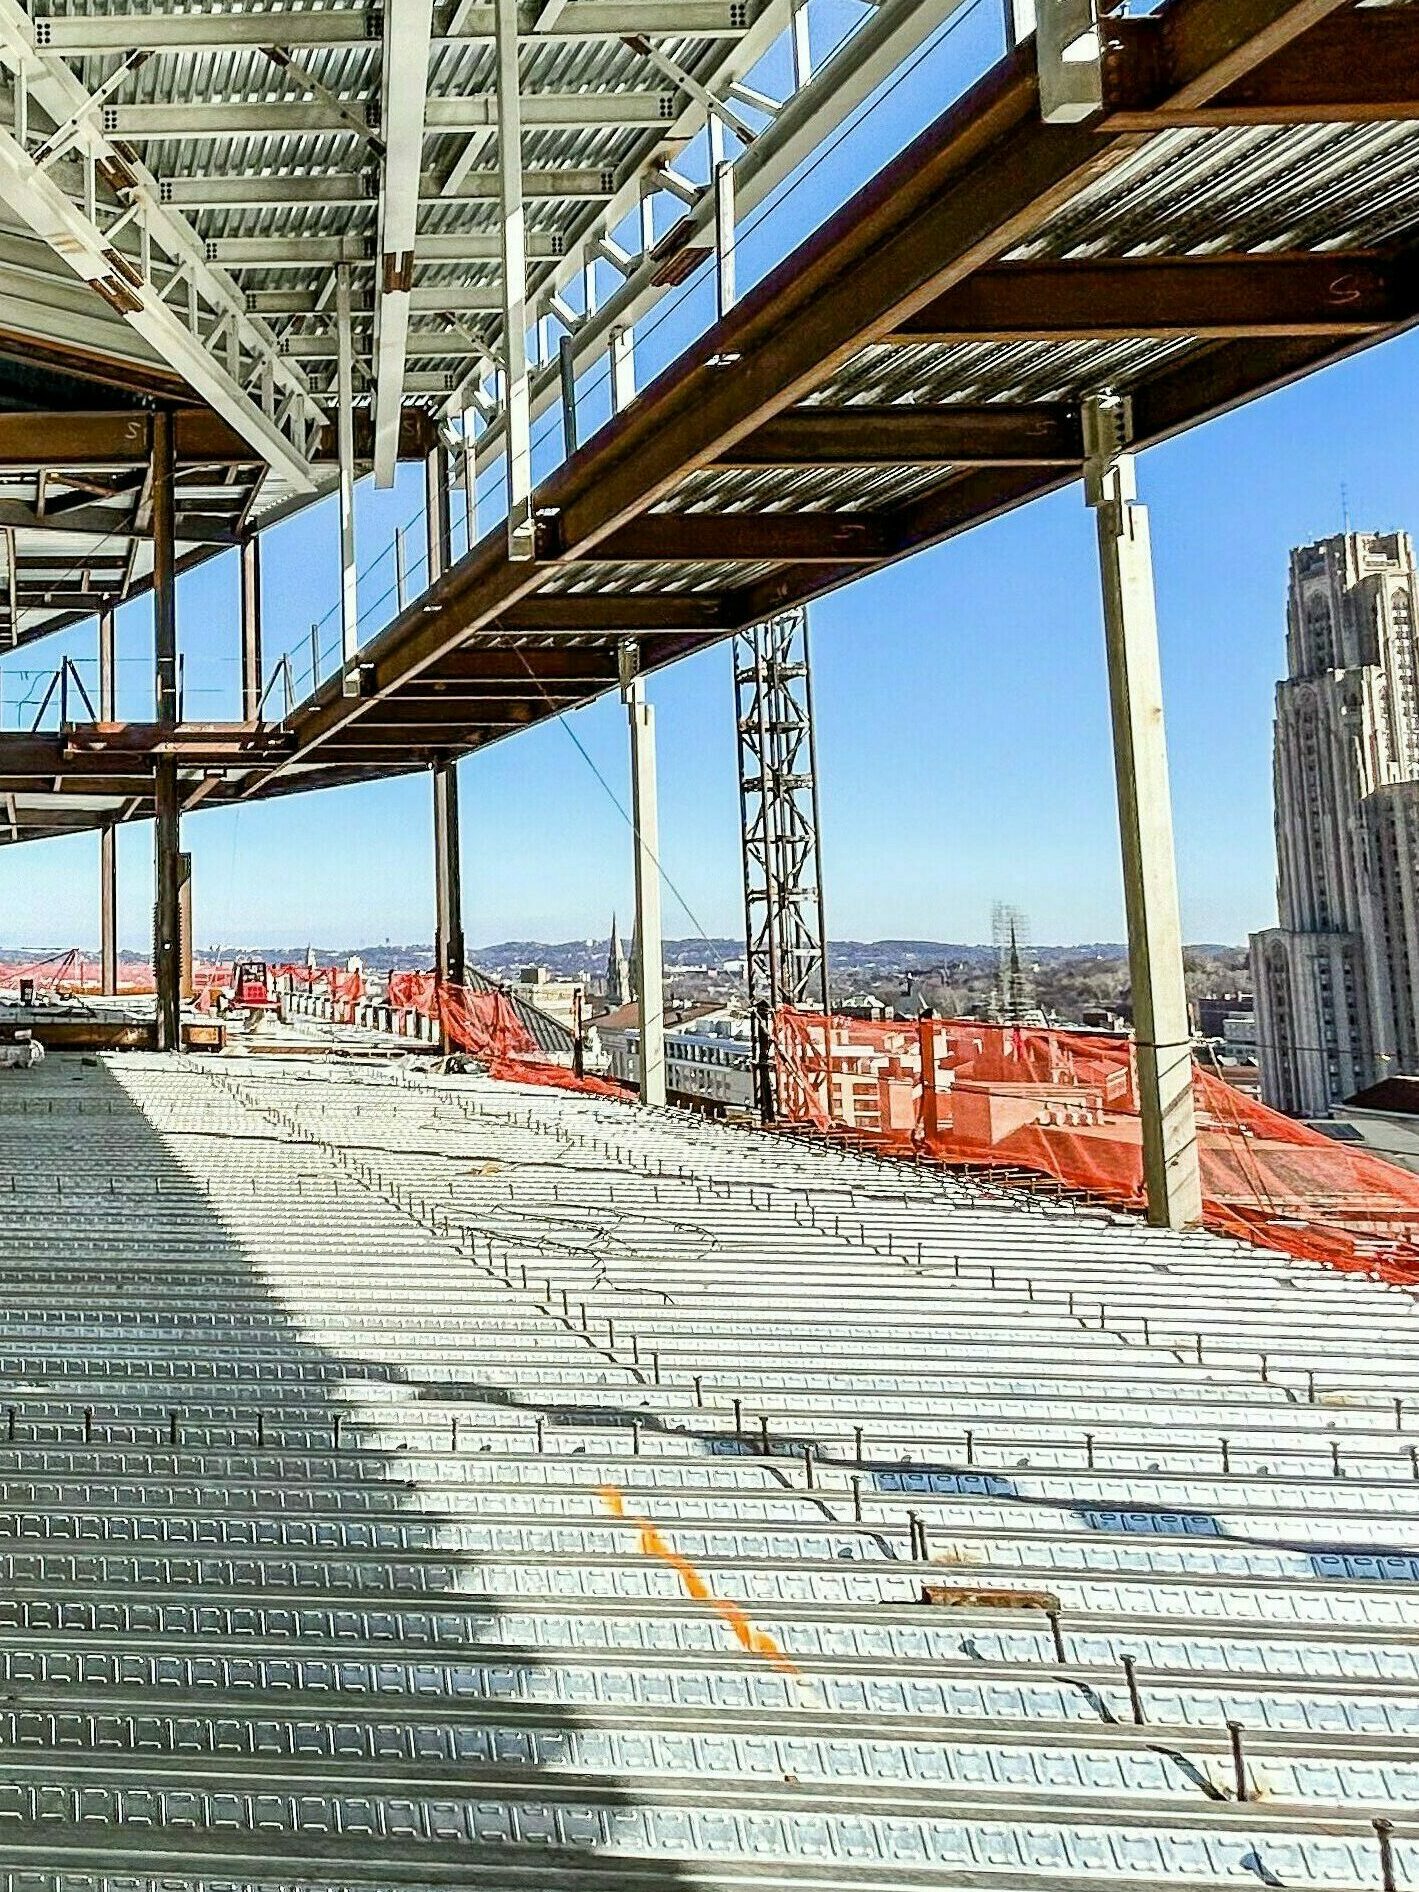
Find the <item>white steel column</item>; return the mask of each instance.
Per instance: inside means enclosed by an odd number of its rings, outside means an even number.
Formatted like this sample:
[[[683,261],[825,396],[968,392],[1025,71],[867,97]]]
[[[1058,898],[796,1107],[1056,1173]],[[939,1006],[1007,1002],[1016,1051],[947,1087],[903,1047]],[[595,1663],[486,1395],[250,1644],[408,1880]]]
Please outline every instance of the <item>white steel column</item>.
[[[106,996],[116,996],[118,965],[117,915],[118,888],[117,824],[110,820],[100,830],[101,935],[101,992]],[[116,626],[114,605],[110,602],[101,609],[98,617],[99,721],[109,725],[117,720],[116,667]]]
[[[478,506],[476,460],[476,436],[473,407],[463,409],[462,418],[461,475],[464,489],[466,549],[471,551],[478,539]]]
[[[527,326],[526,230],[521,161],[522,133],[519,57],[518,0],[496,0],[498,162],[500,179],[508,487],[508,557],[523,562],[535,557],[530,429],[530,389],[526,334]]]
[[[612,328],[609,339],[609,357],[611,404],[613,413],[621,413],[634,401],[636,394],[636,379],[633,330],[627,325],[620,325]]]
[[[384,15],[384,62],[382,126],[386,144],[381,180],[378,251],[375,276],[375,316],[374,479],[377,487],[392,487],[395,479],[406,366],[425,126],[433,0],[386,0]]]
[[[716,168],[714,176],[717,279],[717,313],[722,318],[737,301],[736,257],[736,201],[734,167],[730,162],[721,162]]]
[[[341,263],[336,268],[336,297],[338,348],[338,393],[337,444],[339,468],[339,525],[340,529],[342,661],[347,671],[357,662],[359,642],[355,529],[355,463],[353,398],[353,350],[351,328],[351,292],[349,264]]]
[[[1086,494],[1097,521],[1125,891],[1138,1085],[1149,1221],[1180,1229],[1201,1220],[1202,1197],[1192,1081],[1192,1051],[1184,975],[1148,514],[1136,499],[1135,459],[1127,449],[1132,425],[1127,401],[1102,395],[1085,402]]]
[[[1014,6],[1013,29],[1018,35],[1033,11],[1039,84],[1041,117],[1048,123],[1076,123],[1090,118],[1103,108],[1103,44],[1097,0],[1034,0],[1033,7]]]
[[[1015,46],[1036,31],[1036,0],[1003,0],[1006,46]]]
[[[791,26],[791,46],[793,67],[794,91],[801,90],[813,76],[808,5],[807,0],[790,0]]]
[[[638,674],[638,651],[629,641],[621,647],[622,696],[627,707],[630,739],[637,954],[639,969],[637,999],[640,1046],[640,1097],[648,1105],[666,1104],[665,1029],[657,790],[653,708],[646,699],[643,680]]]

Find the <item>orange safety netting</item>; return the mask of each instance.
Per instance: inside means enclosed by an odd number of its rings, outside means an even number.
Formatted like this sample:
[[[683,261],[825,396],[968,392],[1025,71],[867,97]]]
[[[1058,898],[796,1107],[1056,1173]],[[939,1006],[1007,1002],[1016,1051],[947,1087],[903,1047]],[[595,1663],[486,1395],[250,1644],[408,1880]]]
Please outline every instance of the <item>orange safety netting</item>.
[[[389,1005],[397,1010],[413,1012],[425,1017],[435,1017],[438,1013],[438,984],[436,975],[431,972],[416,972],[402,973],[390,972],[387,981],[387,997]]]
[[[322,969],[305,964],[286,963],[269,967],[269,975],[273,984],[283,979],[288,981],[291,988],[302,987],[309,995],[329,997],[339,1008],[339,1015],[335,1022],[354,1023],[355,1009],[365,996],[365,984],[362,972],[333,966]]]
[[[0,962],[0,993],[17,994],[22,981],[33,980],[37,995],[63,999],[102,995],[99,961],[76,948],[31,962]],[[156,991],[150,963],[124,955],[118,961],[117,996],[145,996]],[[194,968],[193,981],[200,1006],[213,987],[230,981],[231,968],[201,963]]]
[[[439,1017],[448,1041],[486,1066],[490,1076],[497,1079],[625,1099],[625,1088],[606,1080],[578,1075],[544,1057],[509,997],[501,991],[483,991],[454,986],[438,987]]]
[[[785,1010],[778,1015],[775,1049],[783,1120],[847,1135],[899,1154],[919,1153],[950,1162],[1020,1166],[1133,1208],[1144,1206],[1141,1128],[1132,1041],[1086,1033],[935,1019],[878,1023]],[[1295,1255],[1419,1284],[1419,1177],[1284,1117],[1195,1065],[1193,1076],[1207,1227]]]

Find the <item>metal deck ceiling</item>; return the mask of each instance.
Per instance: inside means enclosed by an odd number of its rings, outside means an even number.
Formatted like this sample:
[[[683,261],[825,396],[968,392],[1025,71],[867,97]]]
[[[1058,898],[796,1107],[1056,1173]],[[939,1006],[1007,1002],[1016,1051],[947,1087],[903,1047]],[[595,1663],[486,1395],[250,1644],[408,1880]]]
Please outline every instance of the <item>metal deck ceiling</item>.
[[[186,806],[277,794],[439,764],[613,688],[627,637],[648,669],[1077,479],[1083,462],[1080,404],[1100,390],[1131,397],[1136,444],[1143,447],[1409,327],[1419,312],[1419,6],[1338,0],[1167,0],[1150,14],[1105,16],[1104,106],[1083,123],[1044,123],[1032,40],[997,62],[856,196],[536,486],[537,556],[514,557],[499,523],[309,697],[277,721],[162,735],[181,758]],[[0,744],[0,794],[15,797],[0,838],[26,838],[18,797],[106,796],[110,816],[151,810],[152,729],[77,727]],[[904,12],[886,0],[735,162],[752,203],[883,68],[955,9],[951,0]],[[524,49],[523,86],[605,68],[606,97],[623,97],[644,55],[601,41]],[[605,305],[572,322],[573,357],[599,362],[609,333],[648,309],[659,255],[622,256],[623,285]],[[329,260],[257,265],[246,252],[236,267],[266,296],[304,282],[326,309],[265,314],[294,342],[328,320]],[[283,233],[306,219],[369,215],[368,203],[210,206],[188,203],[192,216],[274,219]],[[776,21],[754,10],[752,32],[680,50],[687,57],[745,59]],[[193,463],[182,511],[217,519],[223,499],[212,463]],[[590,139],[624,135],[584,125],[537,130],[580,172]],[[503,416],[486,399],[475,453],[479,465],[503,452]],[[158,84],[173,61],[168,53],[124,76],[114,98]],[[693,249],[705,239],[703,191],[674,241]],[[255,198],[221,133],[213,162]],[[438,218],[484,218],[487,207],[439,199]],[[533,375],[535,404],[556,398],[556,363]],[[287,130],[261,157],[284,166],[302,134]],[[431,261],[430,299],[447,299],[447,261]],[[219,61],[222,83],[259,56],[246,50]],[[650,144],[625,162],[666,179]],[[434,60],[481,61],[485,51],[455,44]],[[177,140],[192,190],[200,154]],[[570,256],[538,264],[564,285]],[[302,352],[301,372],[320,379],[328,365]],[[564,21],[606,10],[568,0]],[[585,206],[565,212],[573,243]],[[344,43],[321,56],[368,58]],[[469,283],[494,265],[467,261]]]
[[[945,1885],[1045,1888],[1376,1887],[1419,1883],[1419,1329],[1413,1292],[1260,1251],[670,1114],[462,1079],[409,1079],[252,1059],[52,1061],[0,1085],[4,1533],[0,1533],[0,1872],[14,1892],[97,1884],[179,1892],[460,1887],[937,1892]]]

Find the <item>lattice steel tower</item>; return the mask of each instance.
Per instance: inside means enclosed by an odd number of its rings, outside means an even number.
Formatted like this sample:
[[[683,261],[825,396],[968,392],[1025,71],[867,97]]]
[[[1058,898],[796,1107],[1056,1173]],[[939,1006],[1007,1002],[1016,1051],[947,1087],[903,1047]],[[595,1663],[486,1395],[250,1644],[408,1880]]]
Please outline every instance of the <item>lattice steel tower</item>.
[[[783,1005],[826,1012],[830,1006],[807,612],[800,609],[764,622],[737,636],[733,646],[740,769],[749,995],[755,1018],[760,1023]],[[772,1115],[771,1071],[760,1046],[761,1102]]]

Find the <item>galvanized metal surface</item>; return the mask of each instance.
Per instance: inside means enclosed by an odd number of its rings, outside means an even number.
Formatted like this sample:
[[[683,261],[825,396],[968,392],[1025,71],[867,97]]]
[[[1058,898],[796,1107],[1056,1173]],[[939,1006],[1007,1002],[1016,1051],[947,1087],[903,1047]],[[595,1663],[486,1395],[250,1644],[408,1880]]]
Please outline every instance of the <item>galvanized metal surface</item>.
[[[0,1323],[0,1887],[557,1886],[1380,1885],[1379,1819],[1390,1817],[1399,1884],[1419,1880],[1419,1373],[1412,1295],[1259,1252],[636,1107],[488,1084],[256,1060],[56,1059],[0,1080],[0,1250],[7,1288]],[[1241,1723],[1248,1802],[1238,1805],[1229,1720]]]

